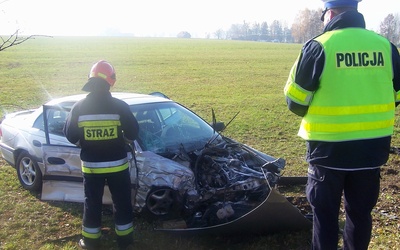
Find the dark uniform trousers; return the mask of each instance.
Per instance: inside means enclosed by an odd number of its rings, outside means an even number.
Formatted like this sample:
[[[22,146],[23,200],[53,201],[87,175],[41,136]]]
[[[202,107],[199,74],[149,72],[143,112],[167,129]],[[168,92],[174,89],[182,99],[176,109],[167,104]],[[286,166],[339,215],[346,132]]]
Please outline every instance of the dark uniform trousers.
[[[84,173],[85,197],[83,219],[83,228],[101,228],[102,204],[102,199],[104,191],[104,187],[107,181],[108,186],[112,195],[112,199],[114,204],[114,208],[115,212],[114,216],[114,220],[116,227],[118,245],[124,246],[132,243],[133,239],[133,231],[125,235],[118,235],[117,227],[120,225],[128,225],[133,222],[133,213],[131,201],[131,184],[129,172],[129,168],[122,171],[113,173],[97,174],[90,174]],[[92,242],[99,239],[84,238],[88,242]]]
[[[352,171],[343,171],[335,170],[315,165],[310,165],[308,171],[308,181],[306,189],[307,197],[313,210],[313,240],[314,244],[311,249],[330,250],[338,250],[339,218],[339,211],[343,192],[346,219],[343,234],[344,244],[343,249],[367,250],[371,238],[372,220],[371,212],[377,201],[379,195],[380,183],[380,168]]]

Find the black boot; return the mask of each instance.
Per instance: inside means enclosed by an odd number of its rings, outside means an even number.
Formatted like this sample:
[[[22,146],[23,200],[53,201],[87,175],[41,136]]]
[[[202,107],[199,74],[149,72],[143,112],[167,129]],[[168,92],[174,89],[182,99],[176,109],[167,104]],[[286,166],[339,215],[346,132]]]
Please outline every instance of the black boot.
[[[117,241],[119,250],[129,250],[133,249],[133,232],[127,235],[123,236],[121,236],[117,237]]]
[[[90,239],[83,237],[85,238],[80,239],[79,244],[79,245],[81,248],[82,249],[94,250],[98,250],[100,246],[100,240],[98,239]]]

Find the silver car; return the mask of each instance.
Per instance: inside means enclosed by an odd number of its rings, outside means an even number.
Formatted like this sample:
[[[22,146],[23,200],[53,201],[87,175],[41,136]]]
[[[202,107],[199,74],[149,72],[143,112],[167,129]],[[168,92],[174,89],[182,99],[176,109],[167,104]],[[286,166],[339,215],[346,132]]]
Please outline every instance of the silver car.
[[[193,112],[159,93],[154,93],[149,95],[129,93],[111,93],[116,97],[126,102],[139,123],[139,139],[127,148],[130,160],[133,206],[135,213],[145,213],[156,218],[169,219],[181,218],[186,228],[201,228],[214,226],[237,220],[264,203],[274,190],[280,178],[280,173],[285,165],[285,161],[279,158],[275,158],[220,134],[225,127],[223,123],[217,123],[213,115],[213,123],[209,124]],[[81,166],[79,155],[80,149],[67,141],[63,133],[63,128],[67,115],[74,103],[87,95],[83,94],[54,99],[37,109],[7,114],[0,124],[1,141],[0,146],[3,158],[16,169],[20,183],[25,189],[41,191],[41,200],[55,200],[83,202],[83,190]],[[110,194],[106,185],[103,204],[112,204]]]

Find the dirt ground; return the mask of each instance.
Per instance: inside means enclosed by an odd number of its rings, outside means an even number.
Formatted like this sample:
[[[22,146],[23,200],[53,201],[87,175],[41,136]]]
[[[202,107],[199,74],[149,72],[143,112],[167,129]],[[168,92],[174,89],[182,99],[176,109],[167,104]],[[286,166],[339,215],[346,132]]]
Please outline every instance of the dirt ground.
[[[381,168],[381,172],[380,195],[377,203],[372,213],[373,219],[373,226],[371,244],[374,245],[374,238],[380,238],[379,241],[381,241],[383,236],[388,242],[395,240],[398,244],[400,240],[400,149],[394,149],[387,164]],[[304,215],[311,214],[311,209],[307,200],[304,196],[294,196],[287,199],[298,207]],[[341,222],[344,223],[344,211],[342,208],[341,213]],[[301,186],[302,190],[296,190],[304,193],[305,186]]]
[[[374,211],[377,215],[374,216],[374,228],[382,228],[388,230],[392,229],[397,231],[397,237],[400,233],[400,157],[397,152],[396,155],[392,157],[388,164],[382,167],[381,176],[381,191],[379,199]],[[400,238],[396,239],[400,240]]]
[[[381,186],[380,197],[374,211],[383,215],[390,217],[396,217],[400,220],[400,159],[393,165],[386,165],[382,167],[381,172]],[[306,198],[302,196],[298,196],[296,197],[291,197],[287,198],[301,210],[303,214],[311,213],[311,209],[308,202]],[[301,187],[305,189],[305,186]],[[400,230],[400,223],[399,228]]]

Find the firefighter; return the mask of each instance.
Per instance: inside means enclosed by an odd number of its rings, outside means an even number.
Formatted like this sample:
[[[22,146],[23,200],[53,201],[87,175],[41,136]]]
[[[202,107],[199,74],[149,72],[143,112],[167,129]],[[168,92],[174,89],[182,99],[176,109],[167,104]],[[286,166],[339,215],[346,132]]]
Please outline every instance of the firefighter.
[[[90,71],[88,82],[81,89],[90,93],[84,99],[76,103],[71,109],[64,128],[64,133],[69,141],[81,147],[81,156],[85,196],[82,232],[82,238],[79,242],[80,247],[84,249],[98,249],[100,244],[102,201],[105,183],[107,184],[111,193],[115,211],[114,218],[118,247],[125,250],[133,244],[133,214],[131,200],[131,186],[127,155],[127,144],[131,143],[138,137],[138,124],[129,107],[124,101],[111,97],[110,88],[115,84],[116,78],[115,71],[112,65],[106,61],[102,60],[94,64]]]
[[[385,38],[365,28],[364,16],[357,9],[360,0],[321,0],[325,3],[321,19],[324,23],[324,32],[305,43],[290,72],[284,91],[289,110],[302,117],[298,135],[306,141],[307,150],[306,157],[308,164],[308,182],[306,188],[306,194],[313,212],[313,228],[312,249],[337,250],[339,227],[338,223],[342,194],[346,219],[343,231],[343,249],[367,249],[371,238],[372,222],[371,212],[378,199],[380,180],[380,167],[388,161],[391,139],[394,129],[395,109],[400,99],[400,57],[397,48]]]

